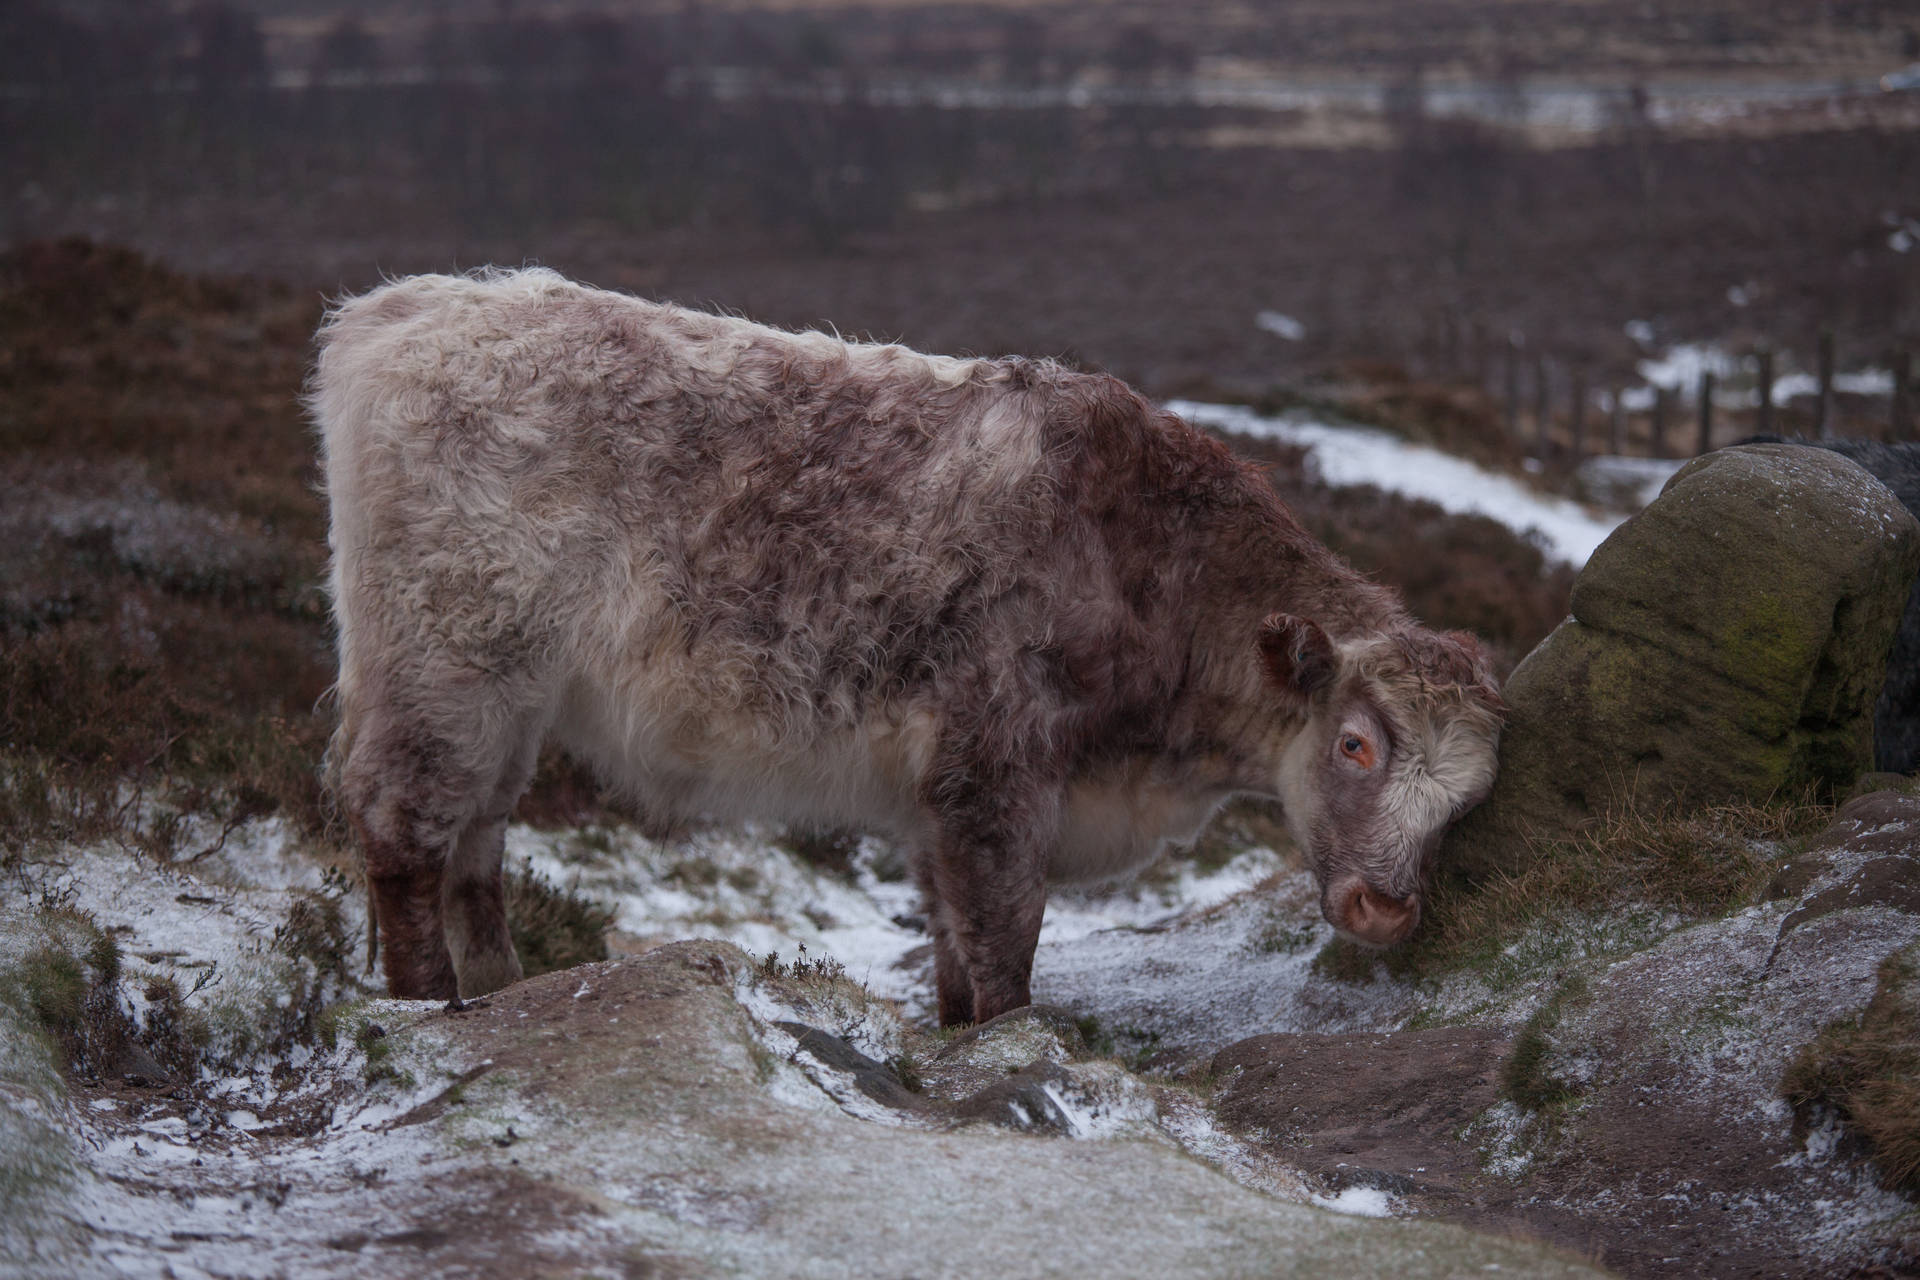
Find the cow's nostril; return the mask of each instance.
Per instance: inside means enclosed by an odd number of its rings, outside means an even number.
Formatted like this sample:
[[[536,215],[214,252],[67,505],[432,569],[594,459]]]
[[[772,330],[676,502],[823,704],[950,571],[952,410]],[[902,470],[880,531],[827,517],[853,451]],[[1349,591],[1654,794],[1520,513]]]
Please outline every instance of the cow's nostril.
[[[1346,900],[1345,929],[1362,940],[1377,945],[1388,945],[1399,942],[1411,933],[1419,918],[1419,898],[1399,899],[1376,891],[1365,885],[1358,885]]]

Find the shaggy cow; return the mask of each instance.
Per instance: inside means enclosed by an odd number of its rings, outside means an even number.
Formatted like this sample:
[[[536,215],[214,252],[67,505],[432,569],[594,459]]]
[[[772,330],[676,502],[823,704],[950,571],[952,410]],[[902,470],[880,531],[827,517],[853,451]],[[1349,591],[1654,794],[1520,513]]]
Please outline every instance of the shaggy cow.
[[[952,359],[767,327],[587,289],[543,269],[403,280],[342,304],[326,320],[312,393],[330,494],[341,721],[332,752],[337,794],[362,846],[391,992],[413,998],[485,993],[520,976],[502,910],[502,828],[550,734],[658,816],[753,816],[885,830],[910,845],[929,911],[941,1021],[983,1020],[1026,1003],[1047,880],[1103,879],[1141,865],[1237,792],[1276,797],[1320,881],[1327,920],[1377,945],[1401,939],[1416,923],[1423,871],[1445,825],[1490,789],[1501,707],[1472,640],[1428,631],[1301,530],[1256,471],[1112,378],[1019,359]]]

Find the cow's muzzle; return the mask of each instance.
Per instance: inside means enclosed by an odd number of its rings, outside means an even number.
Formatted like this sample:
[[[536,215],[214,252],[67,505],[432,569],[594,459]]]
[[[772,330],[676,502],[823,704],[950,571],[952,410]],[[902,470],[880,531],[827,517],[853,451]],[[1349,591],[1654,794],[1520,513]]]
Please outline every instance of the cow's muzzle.
[[[1337,929],[1371,945],[1386,946],[1403,941],[1419,923],[1420,901],[1418,895],[1403,899],[1383,893],[1360,881],[1352,881],[1338,887],[1329,898],[1329,920]]]

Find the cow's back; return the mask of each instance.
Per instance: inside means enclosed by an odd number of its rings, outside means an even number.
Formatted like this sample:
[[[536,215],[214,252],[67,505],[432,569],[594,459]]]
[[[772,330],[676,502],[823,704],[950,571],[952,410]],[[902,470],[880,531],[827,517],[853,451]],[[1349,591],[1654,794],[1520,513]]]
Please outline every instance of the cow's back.
[[[1011,661],[1050,604],[1061,479],[1047,451],[1049,402],[1026,366],[933,357],[811,333],[798,334],[582,288],[541,270],[468,278],[420,276],[347,302],[329,320],[312,394],[334,506],[335,584],[345,683],[359,647],[428,643],[485,672],[545,662],[563,685],[556,729],[651,791],[692,788],[698,775],[766,773],[783,762],[808,762],[807,775],[850,777],[873,732],[907,734],[889,790],[906,784],[926,753],[928,687]]]

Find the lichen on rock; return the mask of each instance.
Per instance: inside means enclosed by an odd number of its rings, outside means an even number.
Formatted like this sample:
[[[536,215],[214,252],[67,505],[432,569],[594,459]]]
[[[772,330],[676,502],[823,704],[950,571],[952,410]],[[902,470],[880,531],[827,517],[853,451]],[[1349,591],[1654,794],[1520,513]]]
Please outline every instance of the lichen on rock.
[[[1531,843],[1564,836],[1612,808],[1754,802],[1805,791],[1840,796],[1872,763],[1874,702],[1884,680],[1888,648],[1920,560],[1920,523],[1866,470],[1831,452],[1786,444],[1722,449],[1679,470],[1656,501],[1602,544],[1572,588],[1572,615],[1519,665],[1504,691],[1510,710],[1495,793],[1452,832],[1441,856],[1446,866],[1475,878],[1524,865]]]

